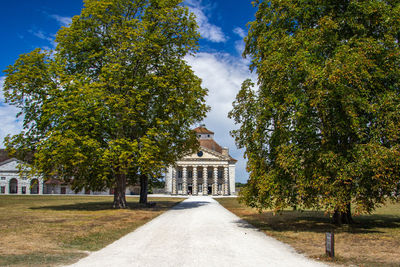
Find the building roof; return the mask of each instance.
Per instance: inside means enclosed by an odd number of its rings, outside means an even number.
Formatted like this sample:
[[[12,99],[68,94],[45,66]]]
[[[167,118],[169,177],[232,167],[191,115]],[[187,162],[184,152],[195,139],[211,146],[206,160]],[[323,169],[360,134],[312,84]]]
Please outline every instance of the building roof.
[[[19,161],[15,158],[9,158],[5,160],[0,162],[0,166],[5,165],[9,163],[15,161]]]
[[[211,150],[216,152],[220,154],[222,154],[222,147],[212,139],[199,139],[200,146]],[[237,162],[237,160],[233,158],[229,155],[228,155],[231,161]]]
[[[62,181],[58,179],[51,178],[49,179],[45,182],[45,184],[50,185],[59,185],[64,183]]]
[[[197,133],[204,134],[213,134],[215,133],[209,130],[204,126],[200,126],[196,128],[193,130]]]
[[[223,154],[223,149],[218,143],[214,141],[212,137],[210,139],[206,139],[200,138],[198,139],[200,146],[208,149],[218,153],[219,154]],[[206,128],[205,125],[201,125],[193,130],[199,134],[213,134],[215,133],[211,131]],[[230,161],[237,162],[237,160],[228,155]]]
[[[219,153],[222,154],[222,147],[218,144],[212,139],[199,139],[200,146],[203,147],[204,147]]]

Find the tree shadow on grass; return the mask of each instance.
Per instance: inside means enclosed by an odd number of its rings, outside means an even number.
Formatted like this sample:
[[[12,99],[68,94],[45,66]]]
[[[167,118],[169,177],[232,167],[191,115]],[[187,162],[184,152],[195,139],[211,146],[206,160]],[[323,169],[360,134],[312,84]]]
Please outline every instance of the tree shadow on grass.
[[[47,206],[47,205],[36,207],[32,207],[29,209],[36,210],[43,210],[66,211],[95,211],[110,210],[114,210],[112,206],[112,201],[106,201],[102,202],[84,202],[71,204],[57,205],[51,205]],[[135,203],[129,202],[127,204],[129,209],[136,210],[144,210],[159,211],[171,208],[172,207],[177,204],[177,202],[171,201],[162,201],[152,202],[156,204],[153,206],[149,205],[145,205],[134,202]]]
[[[381,233],[380,228],[400,228],[400,216],[382,215],[372,215],[358,216],[354,217],[355,224],[349,225],[337,226],[331,223],[331,218],[320,211],[307,211],[303,212],[295,211],[285,211],[280,214],[275,215],[271,212],[266,212],[259,214],[248,214],[241,217],[253,226],[261,230],[267,231],[284,232],[286,231],[324,233],[334,230],[337,234],[343,232],[356,234],[363,233]],[[241,220],[235,222],[241,227],[248,228],[249,226]]]
[[[80,252],[65,252],[61,254],[54,253],[36,252],[31,253],[19,255],[7,254],[9,255],[0,255],[0,266],[50,266],[71,263],[87,255],[86,253]]]

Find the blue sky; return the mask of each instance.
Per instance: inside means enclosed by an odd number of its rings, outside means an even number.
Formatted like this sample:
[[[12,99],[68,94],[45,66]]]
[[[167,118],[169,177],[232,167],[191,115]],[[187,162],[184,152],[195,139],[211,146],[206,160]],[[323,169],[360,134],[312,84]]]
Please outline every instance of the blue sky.
[[[251,4],[251,0],[186,0],[185,2],[191,11],[196,15],[200,33],[202,37],[200,41],[200,51],[193,57],[187,57],[186,59],[196,73],[203,81],[203,86],[209,89],[209,95],[206,100],[212,108],[204,122],[209,129],[215,132],[215,139],[222,146],[228,147],[232,156],[238,160],[236,171],[236,177],[238,182],[246,182],[248,175],[245,170],[245,161],[243,157],[243,152],[237,149],[232,138],[229,133],[235,126],[232,121],[227,118],[227,113],[231,110],[233,101],[240,87],[242,81],[247,78],[255,78],[254,74],[248,72],[248,59],[242,59],[241,54],[244,46],[243,39],[247,32],[246,24],[253,20],[255,11]],[[73,16],[79,14],[84,4],[81,0],[46,0],[34,1],[22,0],[20,1],[7,1],[2,4],[0,20],[2,39],[0,43],[0,71],[6,70],[8,65],[12,65],[20,54],[27,53],[38,47],[49,49],[55,47],[54,36],[61,26],[67,26]],[[0,143],[7,134],[17,134],[21,129],[21,123],[14,118],[18,111],[13,107],[4,104],[4,98],[1,91],[0,96]],[[4,80],[4,73],[0,73],[0,88]],[[5,147],[1,143],[0,147]]]

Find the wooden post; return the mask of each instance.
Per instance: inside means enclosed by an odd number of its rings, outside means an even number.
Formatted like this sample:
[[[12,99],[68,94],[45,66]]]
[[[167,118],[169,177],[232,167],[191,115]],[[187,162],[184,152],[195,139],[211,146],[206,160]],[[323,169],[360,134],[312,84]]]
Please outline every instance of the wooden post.
[[[332,258],[334,258],[334,233],[333,231],[331,232],[327,232],[326,235],[326,241],[325,243],[326,247],[326,255]]]

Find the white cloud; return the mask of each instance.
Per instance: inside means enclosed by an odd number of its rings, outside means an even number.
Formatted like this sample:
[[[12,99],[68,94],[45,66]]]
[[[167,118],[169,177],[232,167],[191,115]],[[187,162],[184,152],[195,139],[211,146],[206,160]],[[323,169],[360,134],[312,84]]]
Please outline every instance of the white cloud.
[[[54,14],[52,15],[50,15],[50,17],[56,20],[61,26],[65,26],[65,27],[70,25],[72,21],[72,18],[70,17],[66,17]]]
[[[190,11],[195,14],[196,18],[196,21],[199,27],[199,31],[201,36],[209,41],[218,43],[221,42],[226,42],[227,38],[220,27],[217,26],[210,23],[208,18],[204,12],[208,9],[207,8],[201,5],[201,0],[186,0],[185,2],[189,8]]]
[[[54,38],[51,36],[40,30],[36,31],[32,30],[29,30],[28,32],[41,39],[44,40],[51,42],[52,42]]]
[[[1,120],[0,125],[0,147],[4,147],[4,146],[3,142],[5,137],[9,134],[13,135],[19,133],[22,129],[22,121],[16,118],[16,116],[19,111],[18,109],[13,106],[4,103],[3,87],[4,83],[5,77],[0,77],[0,116]]]
[[[246,60],[226,54],[216,53],[198,53],[195,57],[191,56],[186,58],[189,65],[191,65],[196,75],[202,79],[202,85],[208,89],[209,93],[206,99],[207,104],[211,106],[211,110],[207,115],[205,122],[207,128],[215,132],[215,140],[222,146],[229,147],[231,156],[238,160],[236,167],[236,177],[238,182],[246,182],[248,175],[245,169],[246,161],[243,157],[243,150],[238,150],[229,132],[237,127],[232,120],[227,117],[228,113],[232,108],[232,103],[241,87],[241,83],[248,78],[256,80],[254,75],[249,72]]]
[[[239,27],[235,27],[237,28],[234,28],[233,32],[242,38],[244,38],[246,35],[245,31],[241,28]]]
[[[49,34],[43,31],[39,30],[29,30],[28,32],[37,37],[48,42],[49,42],[49,46],[42,46],[42,49],[46,50],[50,50],[55,48],[56,47],[55,36],[54,34]]]
[[[242,28],[238,27],[237,27],[233,29],[233,33],[234,33],[240,37],[241,39],[234,42],[235,49],[239,55],[243,55],[242,54],[245,48],[245,44],[244,40],[243,40],[246,35],[246,33]],[[249,63],[249,61],[246,62]]]
[[[243,55],[242,54],[245,48],[245,44],[243,40],[238,40],[236,41],[235,42],[235,49],[239,55]]]
[[[4,103],[5,102],[3,89],[5,78],[6,77],[0,77],[0,103]]]

